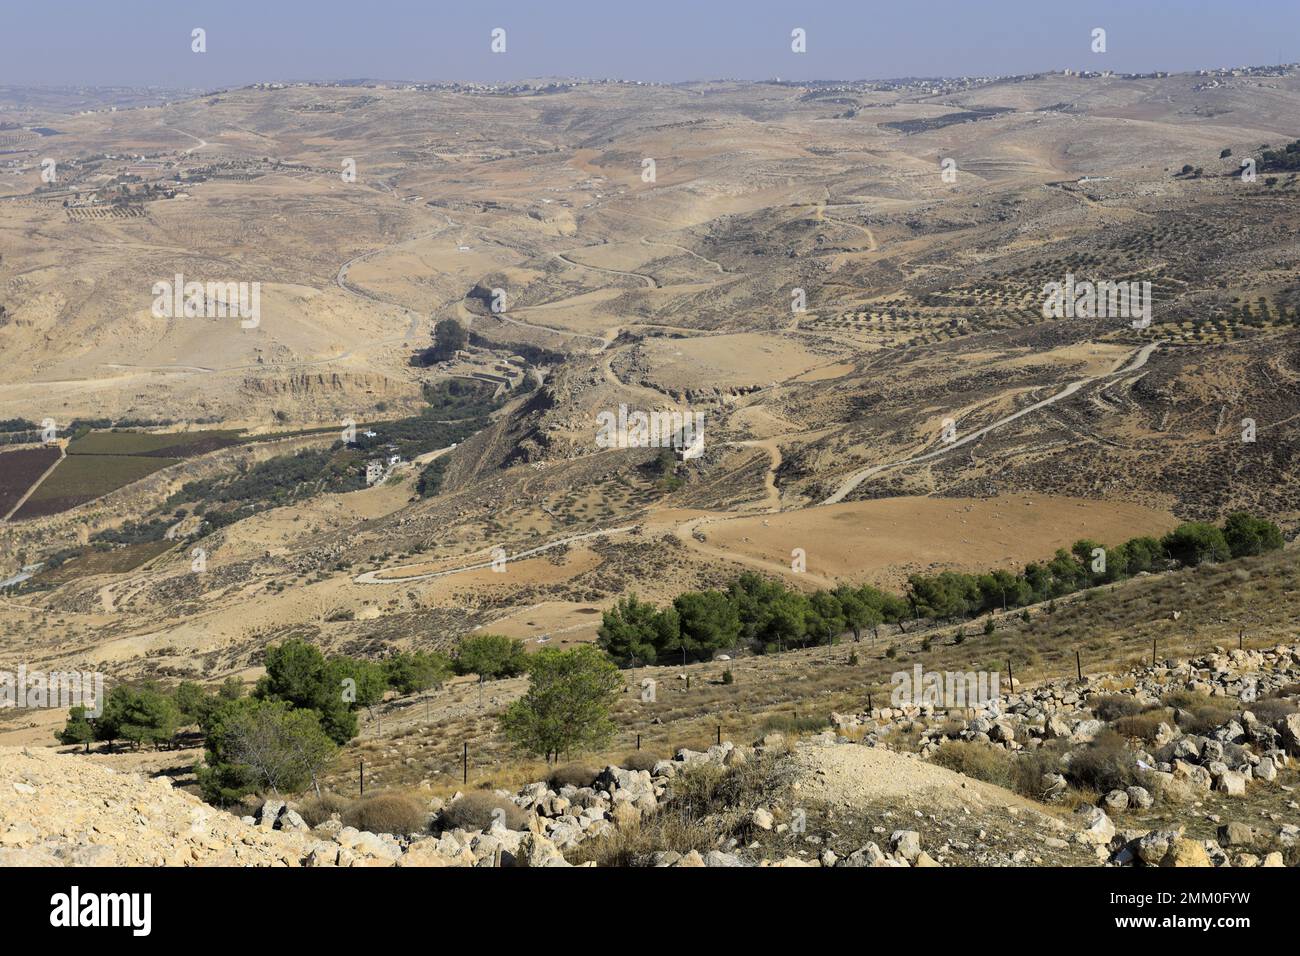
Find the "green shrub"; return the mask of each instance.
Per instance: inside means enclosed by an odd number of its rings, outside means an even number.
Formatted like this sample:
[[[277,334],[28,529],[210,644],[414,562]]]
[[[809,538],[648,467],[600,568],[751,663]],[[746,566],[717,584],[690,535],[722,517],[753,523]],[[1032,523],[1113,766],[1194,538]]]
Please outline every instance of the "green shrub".
[[[1275,524],[1243,512],[1230,515],[1224,525],[1224,537],[1233,557],[1256,555],[1282,548],[1284,541],[1281,531]]]

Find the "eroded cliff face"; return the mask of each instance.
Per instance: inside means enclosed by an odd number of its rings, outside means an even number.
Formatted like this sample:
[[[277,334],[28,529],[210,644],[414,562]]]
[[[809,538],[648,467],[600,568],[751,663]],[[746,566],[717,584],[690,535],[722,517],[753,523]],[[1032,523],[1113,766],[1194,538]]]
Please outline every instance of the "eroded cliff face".
[[[332,397],[354,395],[364,395],[379,398],[391,397],[399,399],[418,396],[419,390],[417,384],[400,381],[387,376],[369,373],[329,372],[310,372],[290,375],[264,374],[245,376],[240,388],[244,393],[257,396]]]

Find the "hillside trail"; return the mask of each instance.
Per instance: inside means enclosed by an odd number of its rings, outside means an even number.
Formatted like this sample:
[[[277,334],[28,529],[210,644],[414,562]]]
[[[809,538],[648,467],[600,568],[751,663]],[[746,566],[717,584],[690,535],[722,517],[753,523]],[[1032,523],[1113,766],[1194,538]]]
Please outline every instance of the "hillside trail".
[[[635,278],[642,280],[646,283],[647,288],[660,288],[659,283],[654,277],[648,274],[629,271],[612,269],[605,267],[590,265],[571,258],[570,254],[579,250],[569,250],[565,253],[555,253],[555,257],[568,264],[580,268],[612,275]]]
[[[370,585],[403,584],[433,579],[471,571],[492,568],[494,563],[492,558],[463,566],[439,571],[387,579],[376,577],[382,573],[389,573],[407,568],[421,566],[411,564],[386,567],[363,573],[353,579],[353,583]],[[570,536],[506,556],[503,563],[516,562],[574,542],[632,532],[636,526],[629,525],[620,527],[602,529]]]
[[[721,274],[728,274],[728,270],[719,262],[701,255],[686,247],[674,243],[651,239],[647,236],[642,236],[640,240],[642,244],[649,245],[657,245],[675,249],[701,261],[710,264]]]
[[[821,504],[826,505],[839,503],[867,479],[888,470],[932,460],[974,441],[1025,416],[1067,398],[1089,384],[1134,372],[1143,367],[1154,350],[1164,343],[1162,339],[1139,348],[1131,357],[1131,364],[1123,368],[1123,364],[1129,357],[1123,359],[1109,372],[1087,377],[1071,383],[1049,397],[1003,417],[939,448],[925,453],[864,468],[849,475]]]

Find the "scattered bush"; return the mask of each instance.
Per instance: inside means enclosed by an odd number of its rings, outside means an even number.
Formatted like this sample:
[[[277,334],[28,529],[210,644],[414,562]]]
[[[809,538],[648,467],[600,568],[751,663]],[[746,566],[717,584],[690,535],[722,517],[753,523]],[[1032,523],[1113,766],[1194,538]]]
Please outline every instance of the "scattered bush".
[[[647,751],[635,751],[624,757],[620,765],[625,769],[639,771],[652,771],[654,766],[661,758]]]
[[[717,831],[708,821],[689,819],[682,814],[660,813],[637,825],[607,830],[604,836],[583,841],[567,857],[572,864],[579,865],[586,862],[595,862],[598,867],[628,867],[647,864],[652,854],[658,851],[673,850],[684,854],[693,850],[703,855],[716,848]]]
[[[1263,723],[1271,725],[1281,718],[1297,712],[1300,708],[1295,701],[1279,698],[1269,698],[1246,705],[1248,709]]]
[[[1011,780],[1011,789],[1023,796],[1037,800],[1043,800],[1045,795],[1042,779],[1045,774],[1060,772],[1061,745],[1052,743],[1033,751],[1023,753],[1012,762],[1010,770]]]
[[[1134,754],[1127,746],[1123,737],[1113,731],[1106,730],[1099,734],[1087,747],[1072,754],[1065,775],[1075,786],[1102,794],[1114,789],[1122,789],[1132,786],[1143,786],[1151,789],[1153,785],[1149,774],[1139,768]]]
[[[1110,695],[1096,699],[1090,704],[1095,715],[1100,719],[1107,722],[1111,722],[1123,717],[1129,717],[1141,712],[1143,706],[1136,698],[1128,695]]]
[[[973,778],[1007,788],[1011,782],[1011,765],[1014,759],[1004,748],[972,741],[945,740],[932,757],[932,761],[938,765]]]
[[[1161,703],[1167,707],[1192,709],[1210,699],[1207,695],[1187,690],[1169,691],[1161,697]]]
[[[494,820],[499,818],[507,829],[522,830],[527,829],[527,816],[524,811],[508,799],[487,791],[476,791],[463,796],[443,810],[440,822],[443,829],[486,830],[490,828]]]
[[[762,734],[775,732],[787,734],[815,733],[825,729],[829,726],[829,718],[824,715],[797,716],[792,714],[774,714],[766,718],[760,728]]]
[[[420,801],[409,795],[397,793],[382,793],[358,801],[350,806],[342,818],[345,825],[354,827],[359,830],[407,836],[426,830],[430,814]]]
[[[313,796],[301,802],[297,812],[309,826],[316,827],[329,820],[331,816],[338,815],[341,820],[351,807],[353,803],[351,799],[326,791],[318,798]]]
[[[554,768],[547,777],[547,784],[550,789],[557,791],[566,786],[572,786],[580,788],[589,787],[593,784],[599,772],[593,767],[583,764],[572,763]]]
[[[694,765],[683,769],[673,780],[668,801],[660,811],[643,818],[639,825],[608,831],[608,835],[583,842],[568,858],[574,864],[593,860],[601,866],[646,865],[654,851],[671,850],[684,854],[692,850],[705,854],[730,837],[746,842],[758,836],[752,825],[752,808],[760,806],[771,806],[784,802],[795,774],[793,762],[783,756],[766,755],[731,768],[710,764]]]
[[[1163,723],[1172,726],[1174,722],[1171,713],[1162,707],[1119,718],[1111,724],[1114,731],[1123,736],[1137,738],[1148,744],[1154,743],[1159,727]]]
[[[1165,695],[1161,700],[1165,705],[1175,708],[1174,715],[1178,727],[1186,733],[1203,734],[1210,732],[1225,723],[1237,713],[1238,705],[1236,701],[1221,697],[1212,697],[1187,691],[1180,691]]]

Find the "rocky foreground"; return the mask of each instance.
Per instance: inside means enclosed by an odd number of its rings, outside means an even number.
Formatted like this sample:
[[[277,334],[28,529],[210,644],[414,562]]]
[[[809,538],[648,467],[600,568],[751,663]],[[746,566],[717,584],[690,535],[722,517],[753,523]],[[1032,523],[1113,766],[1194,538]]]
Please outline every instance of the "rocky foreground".
[[[583,779],[532,783],[518,791],[424,799],[426,822],[414,836],[376,833],[345,826],[336,814],[309,826],[296,804],[270,798],[254,816],[238,818],[171,786],[167,778],[117,772],[78,755],[37,748],[0,748],[0,865],[60,866],[570,866],[582,849],[650,832],[637,846],[636,862],[654,866],[876,866],[1035,865],[1279,866],[1294,860],[1300,841],[1300,805],[1294,796],[1294,759],[1300,755],[1300,714],[1293,702],[1300,685],[1300,644],[1267,650],[1241,650],[1017,691],[979,713],[947,711],[927,705],[831,715],[836,729],[793,743],[774,733],[747,747],[725,742],[702,752],[683,750],[647,769],[606,768]],[[655,822],[682,809],[674,800],[700,775],[747,774],[752,788],[715,806],[694,807],[699,818],[727,819],[709,846],[671,846]],[[1129,737],[1119,748],[1148,782],[1092,794],[1077,788],[1077,768],[1099,736],[1126,726],[1112,713],[1147,714],[1148,739]],[[1000,754],[1043,771],[1031,798],[938,765],[949,741]],[[1191,734],[1177,728],[1208,713],[1224,715],[1216,725]],[[464,826],[464,808],[477,800],[481,826]],[[1212,836],[1190,836],[1186,822],[1216,825]],[[1178,705],[1159,709],[1170,693],[1183,693]]]

